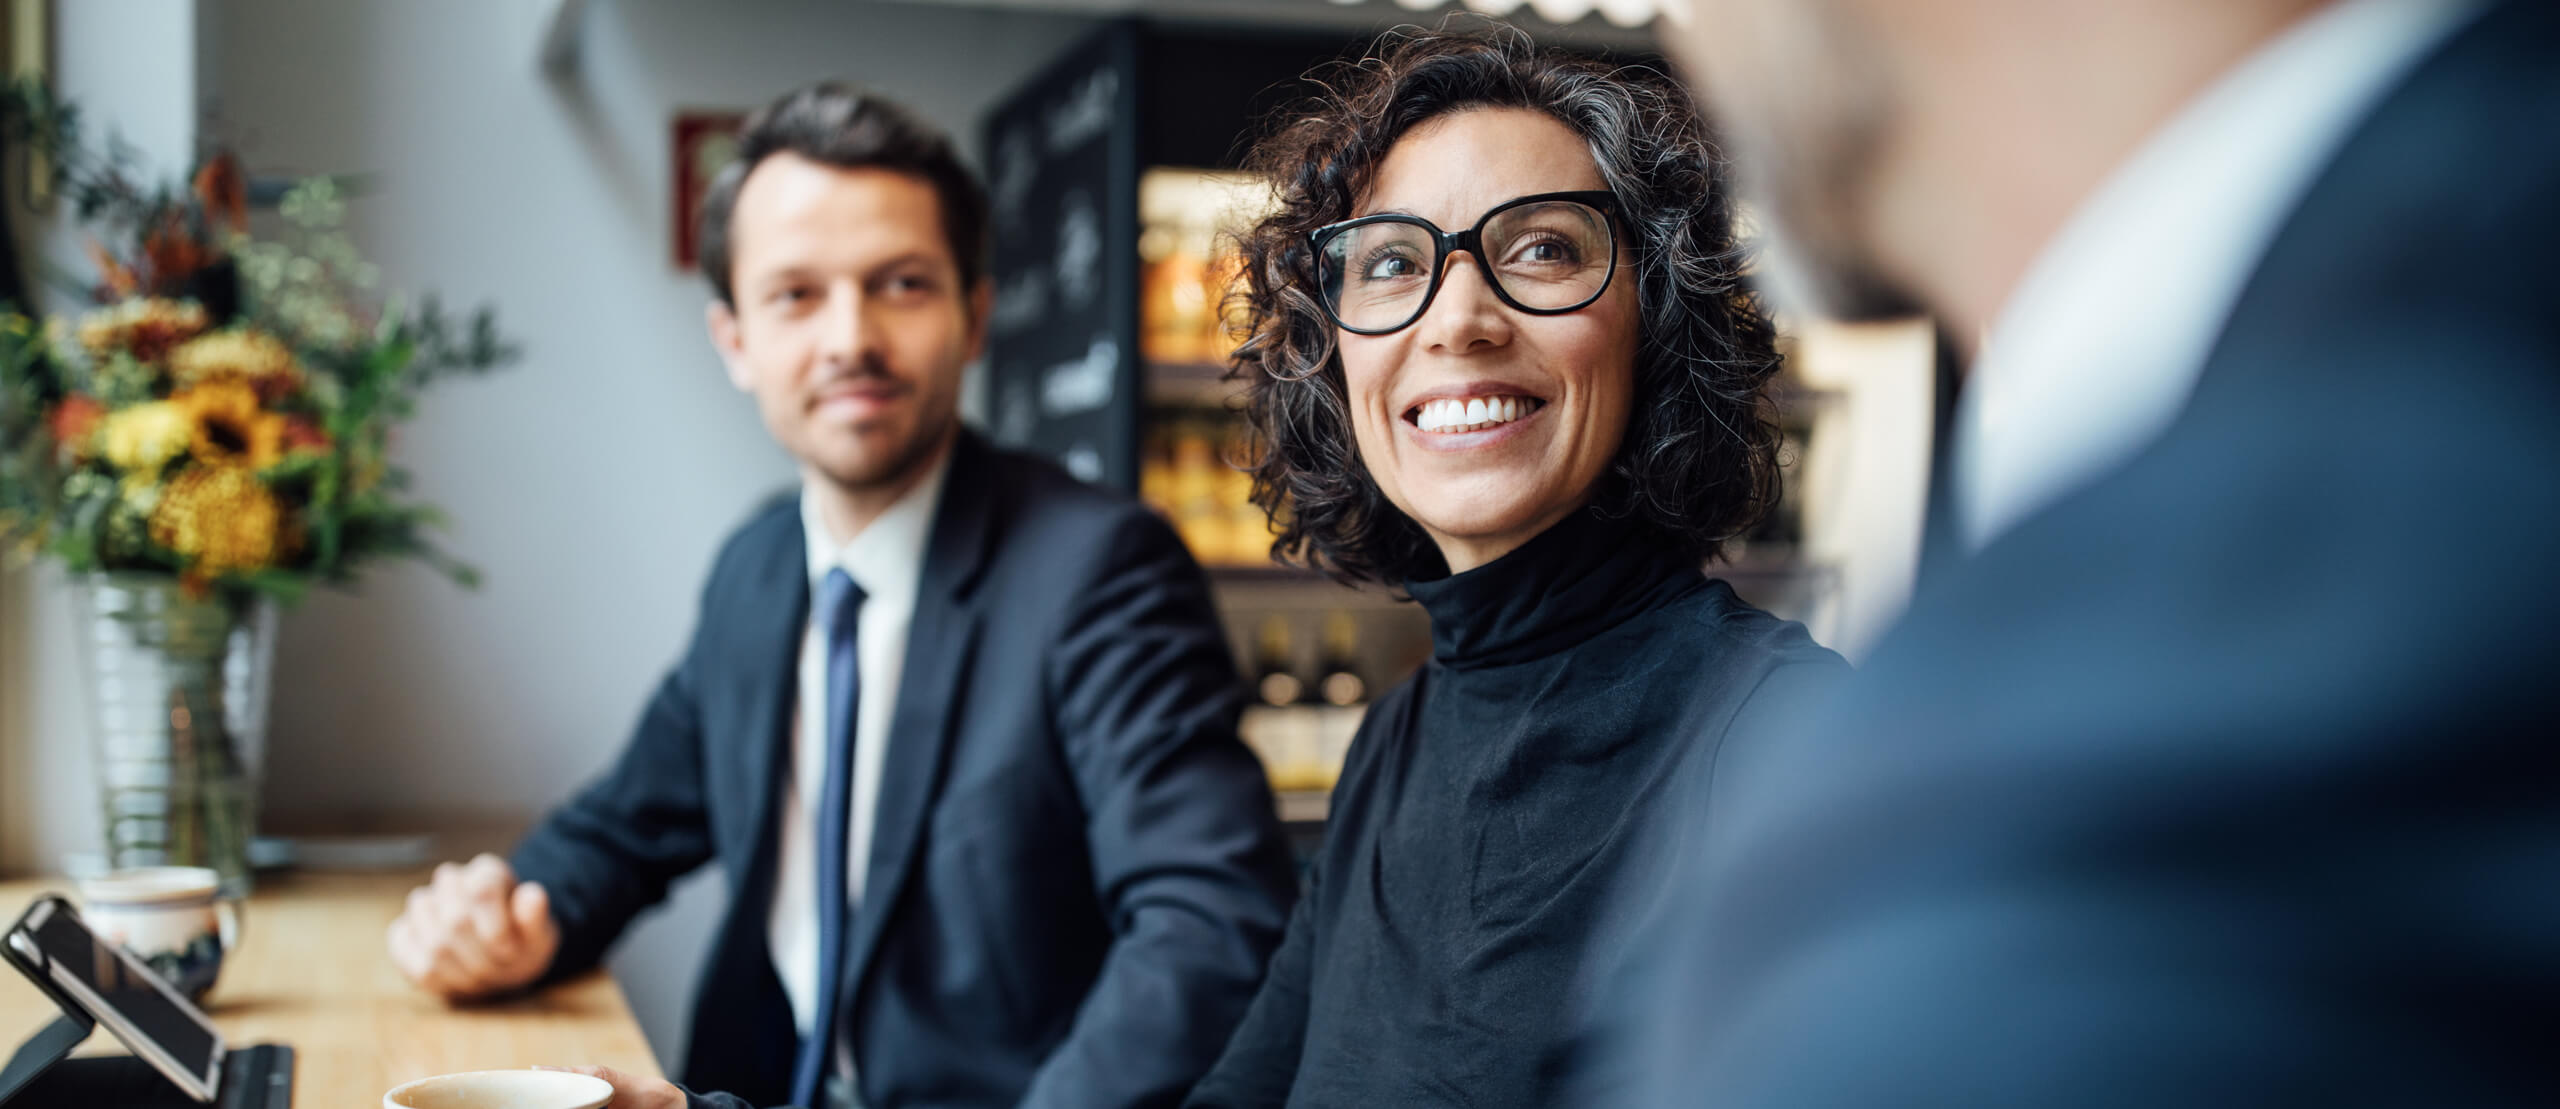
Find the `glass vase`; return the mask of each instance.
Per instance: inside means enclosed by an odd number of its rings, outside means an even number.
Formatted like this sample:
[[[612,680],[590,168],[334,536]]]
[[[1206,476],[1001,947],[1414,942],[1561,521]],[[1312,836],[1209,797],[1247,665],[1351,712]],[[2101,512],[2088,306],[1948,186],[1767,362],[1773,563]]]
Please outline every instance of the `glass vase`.
[[[222,897],[235,899],[247,896],[273,661],[276,612],[272,600],[188,595],[174,579],[140,575],[102,575],[83,581],[79,623],[87,672],[109,865],[117,869],[145,866],[203,866],[220,874]]]

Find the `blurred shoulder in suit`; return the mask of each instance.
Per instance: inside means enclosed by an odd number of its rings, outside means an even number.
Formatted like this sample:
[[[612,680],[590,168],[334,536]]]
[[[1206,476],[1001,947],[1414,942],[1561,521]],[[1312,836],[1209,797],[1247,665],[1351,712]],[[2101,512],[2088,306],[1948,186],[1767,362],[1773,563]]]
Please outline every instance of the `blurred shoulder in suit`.
[[[2560,311],[2560,12],[2545,3],[2384,0],[2044,4],[1995,0],[1701,0],[1675,45],[1733,137],[1779,242],[1769,272],[1797,301],[1851,317],[1925,311],[1981,343],[1964,384],[1946,484],[1956,543],[1842,700],[1728,776],[1681,890],[1625,964],[1599,1080],[1633,1105],[2551,1104],[2560,1092],[2540,1029],[2560,1005],[2560,753],[2547,738],[2560,712],[2560,590]]]

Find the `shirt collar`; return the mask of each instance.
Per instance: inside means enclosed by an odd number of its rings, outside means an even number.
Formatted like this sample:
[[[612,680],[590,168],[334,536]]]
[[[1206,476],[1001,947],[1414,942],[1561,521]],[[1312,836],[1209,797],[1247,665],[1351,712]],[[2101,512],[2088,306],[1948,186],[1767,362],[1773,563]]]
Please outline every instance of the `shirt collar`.
[[[2040,254],[1994,324],[1959,402],[1954,431],[1954,510],[1965,545],[1976,549],[2033,512],[2131,457],[2163,432],[2183,407],[2233,304],[2280,225],[2353,127],[2405,72],[2486,5],[2478,0],[2343,0],[2299,22],[2217,81],[2159,130],[2088,199]]]
[[[799,503],[813,597],[828,571],[842,567],[871,602],[911,596],[917,588],[933,523],[953,451],[946,448],[917,483],[846,544],[834,547],[810,490],[805,485]]]

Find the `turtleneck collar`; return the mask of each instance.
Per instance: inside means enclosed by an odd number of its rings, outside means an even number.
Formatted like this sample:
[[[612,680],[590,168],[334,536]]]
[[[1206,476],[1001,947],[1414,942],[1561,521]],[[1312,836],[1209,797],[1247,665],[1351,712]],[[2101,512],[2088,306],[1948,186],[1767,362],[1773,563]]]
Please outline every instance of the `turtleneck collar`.
[[[1570,648],[1634,616],[1658,607],[1705,582],[1703,570],[1642,535],[1629,521],[1605,519],[1589,507],[1576,512],[1504,556],[1463,573],[1405,583],[1406,591],[1425,608],[1431,620],[1434,662],[1456,668],[1498,666],[1538,658]]]

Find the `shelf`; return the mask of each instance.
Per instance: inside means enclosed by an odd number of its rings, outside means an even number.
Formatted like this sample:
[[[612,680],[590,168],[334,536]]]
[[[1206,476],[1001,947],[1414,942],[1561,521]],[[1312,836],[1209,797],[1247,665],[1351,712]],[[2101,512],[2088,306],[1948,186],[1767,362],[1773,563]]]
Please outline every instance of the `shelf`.
[[[1393,590],[1383,586],[1349,587],[1313,571],[1275,565],[1268,567],[1209,567],[1209,577],[1221,608],[1332,608],[1389,609],[1410,607],[1412,603]]]
[[[1228,379],[1229,367],[1223,364],[1145,362],[1140,369],[1144,395],[1149,404],[1174,407],[1235,409],[1240,403],[1246,381]]]
[[[1256,565],[1228,564],[1203,564],[1214,582],[1286,583],[1320,584],[1339,587],[1334,581],[1317,571],[1274,562]]]
[[[1330,790],[1287,790],[1275,792],[1277,814],[1284,824],[1321,824],[1329,818]]]
[[[1786,379],[1771,384],[1768,392],[1782,418],[1814,414],[1842,401],[1846,394],[1838,389],[1808,387]]]

